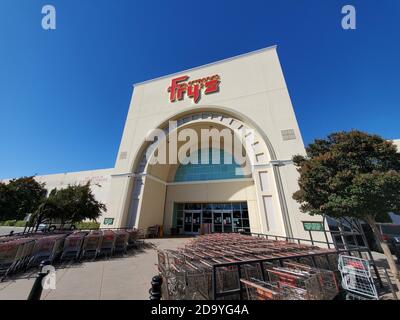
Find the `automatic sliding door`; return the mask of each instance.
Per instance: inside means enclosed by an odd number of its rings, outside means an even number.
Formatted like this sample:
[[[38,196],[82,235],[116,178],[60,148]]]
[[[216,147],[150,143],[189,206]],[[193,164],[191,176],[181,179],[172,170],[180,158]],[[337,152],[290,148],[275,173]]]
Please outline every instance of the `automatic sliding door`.
[[[183,222],[178,226],[182,226],[185,234],[199,234],[203,223],[205,232],[224,233],[236,232],[240,229],[250,230],[249,225],[249,220],[247,208],[247,203],[210,203],[206,204],[184,204],[184,208],[180,211],[183,216]]]
[[[200,232],[201,220],[201,211],[185,211],[184,214],[184,233],[189,234],[197,234]]]
[[[233,226],[232,211],[225,211],[227,212],[223,212],[223,232],[225,233],[229,233],[233,232]]]
[[[192,212],[184,212],[184,232],[187,233],[191,233],[192,231]]]
[[[222,221],[223,223],[222,213],[220,212],[213,212],[213,232],[218,233],[224,232],[223,231],[223,226]]]
[[[199,233],[200,229],[201,221],[201,212],[193,212],[192,215],[192,233]]]

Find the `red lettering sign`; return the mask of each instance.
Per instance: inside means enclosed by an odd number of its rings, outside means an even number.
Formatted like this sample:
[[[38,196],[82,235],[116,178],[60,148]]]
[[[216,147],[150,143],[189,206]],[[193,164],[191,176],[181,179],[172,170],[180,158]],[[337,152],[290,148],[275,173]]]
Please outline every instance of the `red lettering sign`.
[[[189,76],[183,76],[173,79],[169,88],[168,89],[170,102],[174,102],[177,100],[179,101],[184,99],[185,94],[190,98],[197,104],[201,97],[202,92],[207,95],[208,94],[214,93],[219,91],[220,77],[218,74],[213,76],[199,79],[188,82]]]

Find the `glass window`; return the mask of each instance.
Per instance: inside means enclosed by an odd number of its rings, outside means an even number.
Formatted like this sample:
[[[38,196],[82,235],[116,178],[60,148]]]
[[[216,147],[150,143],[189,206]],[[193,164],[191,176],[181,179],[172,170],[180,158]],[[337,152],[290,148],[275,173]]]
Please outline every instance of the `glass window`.
[[[233,213],[233,217],[235,218],[239,218],[240,220],[241,216],[241,211],[239,210],[234,210]]]
[[[183,211],[178,211],[177,214],[177,227],[182,227],[183,223]]]
[[[212,217],[212,212],[207,210],[208,211],[203,211],[203,219],[211,219]]]
[[[215,180],[228,179],[234,179],[246,177],[238,164],[234,161],[233,156],[223,150],[215,149],[202,149],[197,151],[194,156],[198,158],[198,164],[194,164],[190,163],[185,165],[180,165],[175,174],[174,182],[195,181]],[[202,158],[208,158],[207,163],[202,163]]]
[[[232,204],[233,208],[233,209],[240,210],[241,208],[241,204],[239,203],[234,203]]]
[[[201,210],[202,207],[201,204],[189,203],[191,204],[185,204],[185,210]]]
[[[241,228],[242,226],[241,219],[239,218],[233,218],[233,223],[235,228]]]
[[[213,232],[230,232],[235,231],[236,233],[239,229],[243,229],[248,232],[250,231],[250,224],[247,209],[243,210],[240,208],[245,207],[245,204],[237,203],[216,203],[212,204],[208,203],[203,204],[199,203],[188,203],[184,204],[176,204],[176,227],[180,228],[182,232],[191,233],[198,233],[201,224],[209,224],[213,226]]]

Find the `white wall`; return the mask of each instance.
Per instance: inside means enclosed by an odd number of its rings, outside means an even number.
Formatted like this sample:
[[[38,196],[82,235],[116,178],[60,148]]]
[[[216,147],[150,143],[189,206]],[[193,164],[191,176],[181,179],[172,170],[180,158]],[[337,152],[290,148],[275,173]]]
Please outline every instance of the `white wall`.
[[[397,146],[399,153],[400,151],[400,139],[396,139],[398,140],[393,140],[393,143]]]
[[[109,203],[110,189],[111,175],[114,169],[99,169],[101,170],[96,170],[76,172],[72,172],[56,174],[36,176],[35,180],[41,183],[45,183],[45,187],[49,193],[53,188],[60,189],[67,187],[69,185],[81,185],[85,184],[90,180],[91,189],[96,199],[106,205],[108,210]],[[1,181],[6,183],[11,179],[6,179]],[[99,218],[100,223],[101,218]]]

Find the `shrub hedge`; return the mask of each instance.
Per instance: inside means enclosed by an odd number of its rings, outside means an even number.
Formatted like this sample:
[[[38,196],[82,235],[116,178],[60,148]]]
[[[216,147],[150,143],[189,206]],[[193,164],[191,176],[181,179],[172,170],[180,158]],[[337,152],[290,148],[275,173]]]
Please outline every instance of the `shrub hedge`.
[[[96,222],[78,222],[80,223],[75,223],[76,228],[82,230],[95,229],[99,229],[100,225],[100,223]]]
[[[4,221],[0,221],[0,226],[12,226],[21,227],[25,227],[26,222],[22,220],[16,221],[18,220],[8,220]]]

